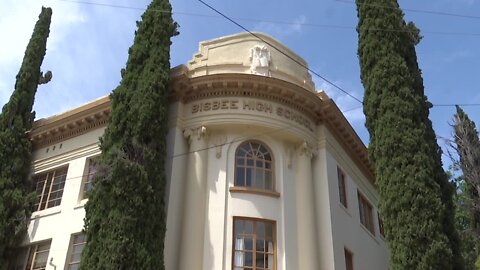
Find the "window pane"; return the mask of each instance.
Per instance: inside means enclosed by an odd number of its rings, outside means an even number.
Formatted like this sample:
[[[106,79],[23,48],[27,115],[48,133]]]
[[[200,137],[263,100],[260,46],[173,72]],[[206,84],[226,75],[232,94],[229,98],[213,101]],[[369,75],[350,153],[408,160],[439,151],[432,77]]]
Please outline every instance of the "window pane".
[[[245,257],[243,252],[239,251],[236,251],[234,255],[234,266],[244,266],[244,259],[245,261],[244,257]],[[240,269],[244,269],[242,268],[237,268]]]
[[[245,162],[244,158],[237,158],[236,163],[237,161],[237,165],[242,166],[246,165],[245,164]]]
[[[273,178],[272,173],[271,171],[265,171],[265,189],[270,190],[274,190],[273,182]]]
[[[236,219],[235,222],[235,234],[238,234],[243,232],[243,227],[244,221],[239,219]]]
[[[245,168],[241,167],[237,167],[236,172],[237,174],[235,180],[235,185],[238,186],[245,186]]]
[[[254,169],[250,168],[246,168],[246,186],[251,187],[252,185],[252,180],[253,176],[251,175],[253,175],[252,170]]]
[[[268,243],[268,247],[267,252],[270,253],[274,253],[274,245],[272,241],[269,241]]]
[[[257,222],[256,225],[257,225],[256,228],[256,234],[258,239],[265,239],[265,223],[261,222]]]
[[[239,221],[243,221],[244,227],[244,234],[235,229],[233,256],[233,261],[234,269],[249,269],[254,270],[273,269],[275,253],[273,239],[274,223],[250,219],[234,218],[234,224],[239,224]],[[267,234],[270,234],[271,240],[265,241],[264,239]]]
[[[263,168],[264,167],[264,163],[263,160],[257,160],[256,163],[256,167],[259,168]]]
[[[74,263],[76,264],[72,264],[68,266],[68,270],[76,270],[80,269],[80,264],[78,263]]]
[[[266,234],[266,238],[264,239],[272,241],[273,239],[273,224],[269,223],[264,224],[267,226],[265,226]]]
[[[253,266],[253,253],[251,252],[246,252],[244,253],[245,257],[244,265],[247,266]]]
[[[81,254],[82,253],[75,253],[77,254],[72,254],[70,258],[70,262],[80,262]]]
[[[247,220],[245,222],[245,233],[249,234],[253,234],[253,221]]]
[[[274,260],[274,255],[270,254],[269,254],[266,261],[266,268],[272,270],[273,270]]]
[[[60,205],[62,197],[65,184],[68,167],[64,167],[59,169],[33,177],[34,180],[35,190],[37,196],[33,211],[37,211],[56,206]]]
[[[253,242],[252,238],[245,238],[244,240],[245,246],[244,250],[252,251],[253,249]]]
[[[271,155],[268,149],[261,144],[256,142],[247,142],[239,146],[236,154],[235,163],[235,178],[234,182],[235,186],[253,187],[259,189],[273,190],[274,186],[274,182],[272,170]]]
[[[254,187],[257,188],[261,189],[265,189],[264,180],[264,171],[259,169],[256,169],[255,172],[255,180]]]
[[[263,240],[258,240],[258,239],[257,237],[256,244],[256,251],[263,251],[261,252],[265,251],[265,241]]]
[[[261,267],[262,269],[265,265],[264,259],[265,255],[264,253],[256,253],[256,260],[255,258],[256,263],[256,267]]]

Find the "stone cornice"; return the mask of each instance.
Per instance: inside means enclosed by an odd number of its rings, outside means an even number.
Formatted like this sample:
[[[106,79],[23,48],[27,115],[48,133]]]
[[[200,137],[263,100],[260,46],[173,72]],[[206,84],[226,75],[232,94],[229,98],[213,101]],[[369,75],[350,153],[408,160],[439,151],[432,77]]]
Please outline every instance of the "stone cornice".
[[[364,175],[369,179],[371,183],[375,185],[374,169],[369,159],[367,149],[360,138],[333,100],[330,99],[328,106],[324,109],[325,117],[323,120],[327,127],[334,135],[336,137],[343,148],[357,165]]]
[[[351,157],[366,177],[374,184],[374,174],[372,165],[369,161],[367,149],[357,134],[342,113],[333,100],[328,97],[324,92],[314,93],[295,84],[274,78],[254,75],[229,73],[203,76],[194,78],[189,78],[180,67],[176,73],[177,80],[172,81],[171,99],[177,101],[187,103],[198,100],[226,96],[230,96],[249,97],[270,100],[293,108],[303,113],[308,116],[317,124],[324,123],[338,139],[344,149]]]
[[[172,82],[171,101],[180,101],[184,103],[189,103],[198,100],[225,96],[234,97],[248,97],[273,101],[288,106],[309,116],[317,125],[323,117],[323,100],[312,92],[295,84],[274,78],[247,74],[226,73],[224,74],[219,74],[190,78],[183,74],[178,74],[177,79]]]
[[[374,184],[374,176],[372,166],[369,161],[366,147],[333,101],[324,93],[315,93],[292,83],[274,78],[245,74],[226,73],[189,78],[187,68],[183,64],[171,70],[171,85],[170,102],[179,101],[185,103],[203,99],[234,96],[255,98],[273,101],[290,107],[303,113],[317,124],[325,124],[338,140],[344,149],[351,157],[366,177]],[[86,133],[91,130],[105,126],[110,112],[110,102],[109,97],[105,96],[82,106],[58,115],[36,121],[29,135],[35,149]]]
[[[34,122],[33,127],[29,134],[34,149],[36,149],[86,133],[94,129],[100,128],[105,126],[107,122],[110,109],[110,100],[108,96],[105,96],[86,104],[63,113],[46,118],[40,119]]]

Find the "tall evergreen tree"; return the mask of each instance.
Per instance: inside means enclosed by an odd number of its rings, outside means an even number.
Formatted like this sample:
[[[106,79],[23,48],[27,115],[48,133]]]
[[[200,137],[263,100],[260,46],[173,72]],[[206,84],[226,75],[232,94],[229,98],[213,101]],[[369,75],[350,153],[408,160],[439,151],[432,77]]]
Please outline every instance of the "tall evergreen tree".
[[[472,214],[472,205],[470,197],[470,190],[464,176],[461,175],[452,179],[456,183],[457,191],[454,197],[455,207],[455,224],[461,240],[461,252],[465,262],[465,270],[476,270],[475,263],[479,253],[480,243],[479,238],[475,230],[475,225],[474,218]],[[460,170],[459,165],[455,165],[452,169]]]
[[[471,257],[475,255],[479,257],[480,223],[480,142],[475,124],[461,108],[457,105],[454,117],[453,127],[455,132],[455,141],[457,153],[460,159],[459,164],[463,174],[463,180],[461,183],[461,194],[456,195],[463,200],[457,203],[457,207],[463,214],[460,225],[462,240],[463,238],[463,253],[469,264],[471,270],[472,261]]]
[[[153,0],[144,13],[135,34],[134,44],[130,48],[125,70],[122,70],[122,79],[120,84],[111,94],[111,115],[104,135],[101,139],[100,173],[98,174],[86,205],[85,228],[88,240],[82,254],[81,269],[89,270],[100,269],[105,270],[112,269],[164,269],[164,258],[163,254],[166,220],[164,197],[165,189],[165,174],[164,169],[166,152],[167,114],[168,108],[171,36],[176,34],[177,25],[173,21],[171,15],[171,6],[168,0]]]
[[[4,106],[0,115],[0,269],[6,269],[9,257],[16,242],[24,235],[31,212],[31,205],[35,197],[32,193],[32,184],[30,179],[31,157],[31,144],[25,132],[31,129],[35,114],[32,110],[35,95],[38,85],[49,81],[51,77],[51,72],[47,72],[44,76],[40,70],[46,51],[46,46],[52,14],[51,8],[42,8],[42,9],[30,40],[27,46],[22,64],[16,78],[15,88],[8,102]]]
[[[376,181],[381,198],[380,210],[384,220],[385,231],[390,253],[391,269],[443,269],[463,269],[463,262],[460,255],[458,234],[455,229],[453,219],[453,187],[449,184],[447,176],[442,168],[441,151],[437,144],[431,122],[428,118],[430,105],[424,93],[424,88],[420,70],[417,63],[415,48],[421,38],[418,30],[413,23],[406,23],[403,18],[403,14],[396,0],[378,0],[364,1],[356,0],[359,21],[357,29],[359,36],[358,54],[360,62],[362,82],[365,88],[364,107],[366,118],[366,126],[370,134],[369,155],[375,166]]]
[[[456,150],[460,159],[460,166],[463,172],[466,186],[465,189],[468,195],[470,203],[470,210],[472,217],[472,223],[471,225],[478,237],[480,237],[480,142],[475,124],[461,108],[458,105],[456,108],[457,112],[454,116],[454,121],[453,125],[455,133]]]

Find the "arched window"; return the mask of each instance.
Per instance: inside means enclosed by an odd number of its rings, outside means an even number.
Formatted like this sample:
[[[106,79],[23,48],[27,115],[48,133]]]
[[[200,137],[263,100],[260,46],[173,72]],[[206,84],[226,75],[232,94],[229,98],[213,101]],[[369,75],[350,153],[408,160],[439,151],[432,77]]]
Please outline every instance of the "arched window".
[[[272,155],[269,149],[263,144],[257,141],[248,141],[241,144],[237,149],[235,157],[235,179],[234,184],[238,187],[245,187],[273,191],[275,190],[274,180],[273,161]]]

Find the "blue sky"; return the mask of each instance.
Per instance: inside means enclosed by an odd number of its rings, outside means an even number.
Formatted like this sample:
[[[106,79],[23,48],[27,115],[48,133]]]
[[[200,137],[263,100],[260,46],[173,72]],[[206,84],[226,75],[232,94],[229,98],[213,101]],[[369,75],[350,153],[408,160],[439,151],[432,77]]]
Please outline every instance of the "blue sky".
[[[53,71],[53,79],[49,84],[40,86],[37,93],[35,107],[38,118],[51,116],[107,94],[119,84],[121,70],[126,62],[128,48],[132,43],[136,23],[149,1],[102,0],[3,0],[0,12],[0,94],[0,106],[7,102],[14,86],[15,80],[24,52],[42,5],[53,7],[52,27],[42,70]],[[264,32],[278,39],[304,58],[312,69],[360,99],[363,95],[357,55],[357,35],[355,28],[357,21],[355,5],[348,0],[274,0],[262,1],[204,0],[250,30]],[[405,11],[406,19],[414,21],[421,30],[424,38],[416,50],[425,83],[426,93],[433,104],[451,104],[480,103],[480,93],[477,89],[479,79],[480,47],[480,0],[469,0],[403,1],[399,3]],[[200,41],[243,31],[195,0],[172,0],[174,17],[180,26],[180,35],[172,39],[171,55],[172,66],[186,63],[197,50]],[[364,142],[368,144],[368,133],[364,127],[364,116],[358,102],[350,98],[319,78],[313,76],[317,89],[324,89],[346,113],[347,118]],[[452,131],[449,127],[455,108],[437,106],[431,109],[431,118],[438,136],[451,138]],[[480,106],[463,107],[474,121],[480,121]],[[417,10],[458,14],[477,17],[471,18],[433,14]],[[84,2],[130,7],[120,8],[88,4]]]

